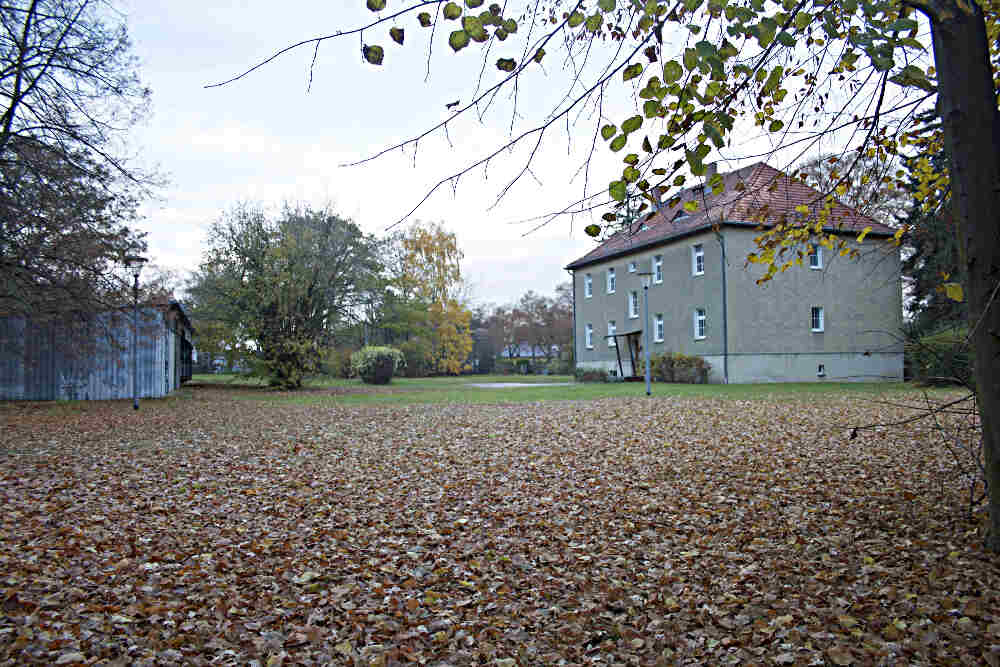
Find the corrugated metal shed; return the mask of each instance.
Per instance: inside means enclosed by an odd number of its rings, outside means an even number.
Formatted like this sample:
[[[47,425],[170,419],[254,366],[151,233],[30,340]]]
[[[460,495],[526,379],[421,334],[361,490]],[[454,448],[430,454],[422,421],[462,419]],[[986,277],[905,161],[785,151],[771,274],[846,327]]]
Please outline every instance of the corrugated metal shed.
[[[132,310],[124,309],[118,312],[39,322],[20,317],[0,317],[0,400],[101,400],[132,398]],[[193,330],[179,305],[172,301],[168,306],[148,306],[140,308],[137,332],[138,393],[140,398],[164,397],[178,388],[190,375]]]

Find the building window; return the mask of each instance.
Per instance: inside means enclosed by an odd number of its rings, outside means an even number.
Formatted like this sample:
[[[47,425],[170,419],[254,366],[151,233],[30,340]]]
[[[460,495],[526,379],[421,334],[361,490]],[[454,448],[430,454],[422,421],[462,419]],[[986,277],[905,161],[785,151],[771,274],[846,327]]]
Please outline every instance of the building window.
[[[585,298],[591,298],[593,293],[593,282],[591,274],[587,273],[584,277],[584,294]]]
[[[664,338],[664,319],[662,313],[655,314],[654,323],[654,342],[663,342]]]
[[[607,275],[606,292],[610,294],[616,292],[616,276],[614,267],[607,269]]]
[[[655,255],[653,259],[653,283],[659,284],[663,282],[662,255]]]
[[[822,255],[822,247],[814,244],[810,246],[809,263],[810,268],[818,270],[823,268]]]
[[[692,273],[696,276],[704,274],[704,249],[702,244],[697,244],[692,247]]]
[[[637,318],[639,309],[639,300],[637,291],[631,291],[629,294],[628,306],[629,318]]]
[[[699,309],[701,308],[695,310],[693,323],[694,327],[694,339],[699,340],[706,338],[706,313],[705,309]]]
[[[585,325],[585,345],[586,349],[593,349],[593,326],[590,322]]]
[[[614,320],[608,322],[607,330],[608,336],[608,347],[616,347],[616,340],[615,336],[616,332],[616,324]]]
[[[817,307],[815,306],[811,308],[811,316],[810,320],[811,324],[811,330],[814,332],[824,332],[824,311],[823,307]]]
[[[631,273],[635,273],[637,270],[637,262],[633,261],[628,263],[628,272]]]

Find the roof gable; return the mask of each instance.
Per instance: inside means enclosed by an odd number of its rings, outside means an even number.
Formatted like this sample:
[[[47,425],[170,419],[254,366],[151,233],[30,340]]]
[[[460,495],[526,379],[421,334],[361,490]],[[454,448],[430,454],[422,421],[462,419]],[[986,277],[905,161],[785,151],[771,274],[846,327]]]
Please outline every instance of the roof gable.
[[[823,199],[823,193],[761,162],[722,175],[725,190],[716,195],[701,185],[685,189],[677,195],[675,205],[662,207],[641,225],[633,222],[632,228],[619,231],[591,251],[567,265],[566,269],[575,269],[612,257],[629,254],[654,245],[661,245],[716,225],[739,224],[771,226],[778,223],[798,220],[804,217],[794,209],[798,206],[808,206],[814,215]],[[896,231],[839,202],[835,202],[828,223],[824,228],[828,231],[847,231],[860,233],[865,227],[871,227],[870,236],[890,236]],[[688,215],[683,205],[691,201],[698,202],[698,210]]]

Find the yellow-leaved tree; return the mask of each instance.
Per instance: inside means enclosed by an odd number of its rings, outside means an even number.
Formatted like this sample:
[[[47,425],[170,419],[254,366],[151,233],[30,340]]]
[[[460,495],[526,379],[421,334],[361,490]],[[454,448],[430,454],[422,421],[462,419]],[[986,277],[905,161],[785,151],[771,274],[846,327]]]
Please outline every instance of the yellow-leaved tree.
[[[426,326],[416,334],[428,352],[432,372],[452,374],[459,373],[472,351],[474,342],[469,329],[471,311],[462,303],[464,286],[460,265],[463,255],[458,246],[455,234],[446,230],[440,222],[415,223],[399,236],[402,249],[401,266],[396,277],[396,286],[405,299],[421,301],[427,308]]]

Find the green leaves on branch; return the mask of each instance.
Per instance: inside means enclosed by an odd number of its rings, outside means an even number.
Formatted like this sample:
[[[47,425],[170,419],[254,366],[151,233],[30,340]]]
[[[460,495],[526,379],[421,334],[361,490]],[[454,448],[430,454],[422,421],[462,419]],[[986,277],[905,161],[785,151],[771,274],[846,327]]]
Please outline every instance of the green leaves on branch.
[[[708,180],[708,186],[714,195],[721,194],[725,188],[724,179],[720,174],[716,173]]]
[[[404,29],[396,27],[390,29],[390,35],[393,40],[399,45],[403,45],[404,41]]]
[[[539,48],[535,53],[533,57],[533,61],[540,64],[546,52],[543,48]]]
[[[935,92],[936,86],[927,77],[926,73],[918,67],[913,65],[907,65],[898,73],[890,78],[889,80],[903,87],[917,87],[929,92]]]
[[[589,236],[593,237],[597,237],[601,233],[601,229],[599,225],[593,224],[589,224],[584,228],[584,232]]]
[[[663,68],[663,82],[666,84],[670,84],[679,81],[683,75],[683,70],[680,64],[672,60],[666,63]],[[692,67],[688,69],[694,69]]]
[[[692,48],[686,48],[683,57],[683,63],[685,68],[689,71],[693,71],[698,65],[698,54],[696,50]]]
[[[386,0],[367,0],[366,6],[370,10],[374,12],[380,11],[384,9],[386,5]]]
[[[604,12],[610,12],[614,10],[616,5],[615,0],[599,0],[598,7]]]
[[[497,60],[496,65],[499,70],[506,72],[512,72],[516,69],[517,65],[516,61],[513,59],[506,58],[502,58]]]
[[[456,30],[451,33],[449,37],[449,44],[452,49],[457,52],[466,47],[470,41],[469,35],[463,30]]]
[[[624,147],[627,142],[627,137],[625,134],[621,134],[612,141],[610,145],[610,149],[614,152],[618,152]]]
[[[623,81],[628,81],[635,78],[640,77],[643,71],[643,67],[640,63],[636,63],[627,67],[623,71]]]
[[[473,40],[477,42],[483,42],[487,40],[489,36],[484,28],[482,23],[478,18],[470,16],[464,16],[462,19],[463,31]]]
[[[692,174],[696,176],[700,176],[704,174],[706,170],[703,161],[705,157],[709,154],[710,148],[703,143],[698,145],[695,151],[685,150],[685,157]]]
[[[381,65],[384,57],[384,51],[382,47],[377,45],[365,45],[363,48],[363,56],[369,64],[377,65]]]
[[[584,14],[578,11],[574,11],[568,18],[567,23],[570,28],[575,28],[582,24],[586,20]]]
[[[484,0],[465,0],[465,3],[468,8],[472,9],[480,7],[483,4]]]
[[[617,201],[622,202],[626,200],[627,196],[627,186],[624,180],[620,180],[618,181],[614,181],[609,184],[609,193],[611,197]]]
[[[449,2],[444,6],[443,13],[445,19],[452,20],[458,19],[462,14],[462,10],[460,6],[453,2]]]
[[[417,17],[418,21],[422,27],[431,27],[432,23],[431,15],[427,12],[420,12]]]
[[[750,33],[757,38],[761,48],[766,48],[773,42],[777,32],[778,24],[773,18],[766,17],[757,25],[750,28]]]
[[[601,129],[601,135],[603,139],[607,141],[613,137],[617,131],[616,125],[611,124],[606,124]]]
[[[629,134],[637,130],[642,126],[643,120],[642,116],[638,115],[634,115],[622,123],[622,132],[625,134]]]

